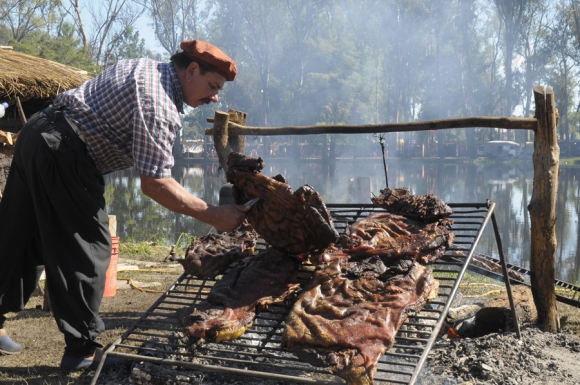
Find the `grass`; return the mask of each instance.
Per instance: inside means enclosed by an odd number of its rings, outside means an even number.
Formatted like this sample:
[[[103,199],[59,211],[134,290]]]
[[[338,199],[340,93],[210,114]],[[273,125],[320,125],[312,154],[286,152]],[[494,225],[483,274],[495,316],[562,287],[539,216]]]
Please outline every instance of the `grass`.
[[[560,164],[561,168],[563,166],[569,168],[576,168],[580,167],[580,157],[572,157],[570,158],[560,158]]]
[[[182,233],[175,244],[171,245],[167,242],[157,240],[151,241],[142,241],[136,242],[130,239],[122,241],[119,245],[119,253],[124,254],[153,254],[157,256],[163,254],[167,255],[171,249],[172,245],[176,247],[176,252],[185,251],[189,245],[192,237],[190,234]]]

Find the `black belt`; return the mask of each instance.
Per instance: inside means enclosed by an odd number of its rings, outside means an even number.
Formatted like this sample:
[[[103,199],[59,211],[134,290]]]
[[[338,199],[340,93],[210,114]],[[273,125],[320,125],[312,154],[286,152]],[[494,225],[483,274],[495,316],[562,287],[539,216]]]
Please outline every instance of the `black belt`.
[[[77,132],[73,129],[63,114],[61,109],[56,109],[49,107],[41,111],[45,115],[50,119],[57,129],[62,134],[64,139],[71,145],[76,148],[80,149],[86,152],[86,145],[83,140],[82,141]]]
[[[52,120],[52,123],[56,123],[63,124],[62,122],[67,122],[63,125],[65,125],[69,128],[76,134],[72,128],[71,128],[63,114],[61,109],[55,109],[51,107],[46,107],[42,112]]]

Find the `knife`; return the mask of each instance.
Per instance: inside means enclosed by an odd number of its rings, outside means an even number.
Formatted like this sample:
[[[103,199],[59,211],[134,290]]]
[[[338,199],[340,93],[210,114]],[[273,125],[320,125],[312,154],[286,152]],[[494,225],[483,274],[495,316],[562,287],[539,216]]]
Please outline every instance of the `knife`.
[[[244,206],[249,207],[253,206],[260,198],[258,197],[256,198],[254,198],[248,201],[244,204]]]

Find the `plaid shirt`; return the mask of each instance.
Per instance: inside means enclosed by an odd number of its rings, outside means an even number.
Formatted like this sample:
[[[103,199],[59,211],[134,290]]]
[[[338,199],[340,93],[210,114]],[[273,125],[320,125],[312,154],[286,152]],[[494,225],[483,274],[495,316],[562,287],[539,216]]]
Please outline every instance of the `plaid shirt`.
[[[178,112],[183,113],[183,94],[176,71],[171,63],[162,63],[147,59],[124,60],[102,72],[99,76],[82,84],[77,88],[59,94],[53,103],[54,108],[66,107],[63,112],[66,117],[76,123],[84,137],[90,155],[99,169],[104,174],[134,166],[142,174],[156,178],[170,177],[174,161],[172,150],[177,131],[181,129],[181,122]]]

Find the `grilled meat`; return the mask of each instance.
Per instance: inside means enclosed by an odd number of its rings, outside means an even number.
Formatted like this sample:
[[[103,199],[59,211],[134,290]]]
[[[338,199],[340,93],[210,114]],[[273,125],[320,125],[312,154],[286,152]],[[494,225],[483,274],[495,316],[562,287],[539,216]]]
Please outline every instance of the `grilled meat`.
[[[452,210],[444,201],[432,194],[424,195],[414,195],[406,188],[391,189],[387,188],[380,191],[380,195],[371,197],[372,203],[385,209],[390,213],[402,215],[411,218],[427,222],[432,222],[447,217],[452,214]]]
[[[240,261],[213,286],[206,300],[181,312],[177,315],[187,327],[188,343],[197,344],[207,341],[218,342],[234,339],[243,334],[252,324],[257,313],[271,304],[281,302],[289,295],[298,290],[300,286],[297,282],[297,275],[300,263],[297,259],[272,249],[268,249],[255,256]]]
[[[432,292],[436,292],[438,284],[431,274],[430,270],[415,262],[407,274],[395,276],[385,281],[380,280],[373,276],[363,276],[352,279],[345,275],[338,260],[316,272],[306,289],[300,295],[287,318],[281,344],[302,360],[316,366],[328,367],[332,373],[339,375],[350,385],[372,384],[378,360],[393,344],[397,331],[406,319],[408,311],[421,309]]]
[[[347,237],[340,237],[342,252],[349,255],[350,259],[373,255],[380,257],[387,266],[393,264],[393,260],[414,259],[424,264],[432,263],[444,254],[446,249],[452,245],[454,238],[454,234],[449,228],[452,223],[448,218],[429,223],[418,221],[399,215],[382,212],[370,214],[371,215],[352,224],[347,230]]]
[[[356,275],[373,275],[379,277],[386,274],[407,272],[415,260],[423,264],[432,263],[442,256],[449,247],[453,244],[454,234],[450,229],[452,221],[448,219],[442,219],[431,223],[427,223],[384,212],[378,212],[355,222],[347,228],[346,233],[340,235],[338,241],[321,252],[313,253],[310,257],[310,263],[321,268],[334,261],[340,261],[343,270]]]
[[[272,178],[260,174],[263,164],[261,158],[255,159],[233,152],[229,155],[228,164],[227,181],[233,184],[232,192],[236,203],[243,204],[251,199],[259,197],[261,199],[253,205],[247,216],[248,221],[262,238],[277,250],[294,255],[299,255],[315,250],[324,249],[337,240],[338,234],[334,226],[330,215],[319,194],[306,184],[294,192],[280,175]]]
[[[238,261],[247,257],[254,253],[258,235],[251,227],[247,226],[246,228],[241,228],[229,233],[214,233],[197,238],[192,239],[190,246],[186,250],[185,257],[177,262],[182,264],[186,273],[199,278],[213,278],[218,275],[223,273],[232,262]]]

